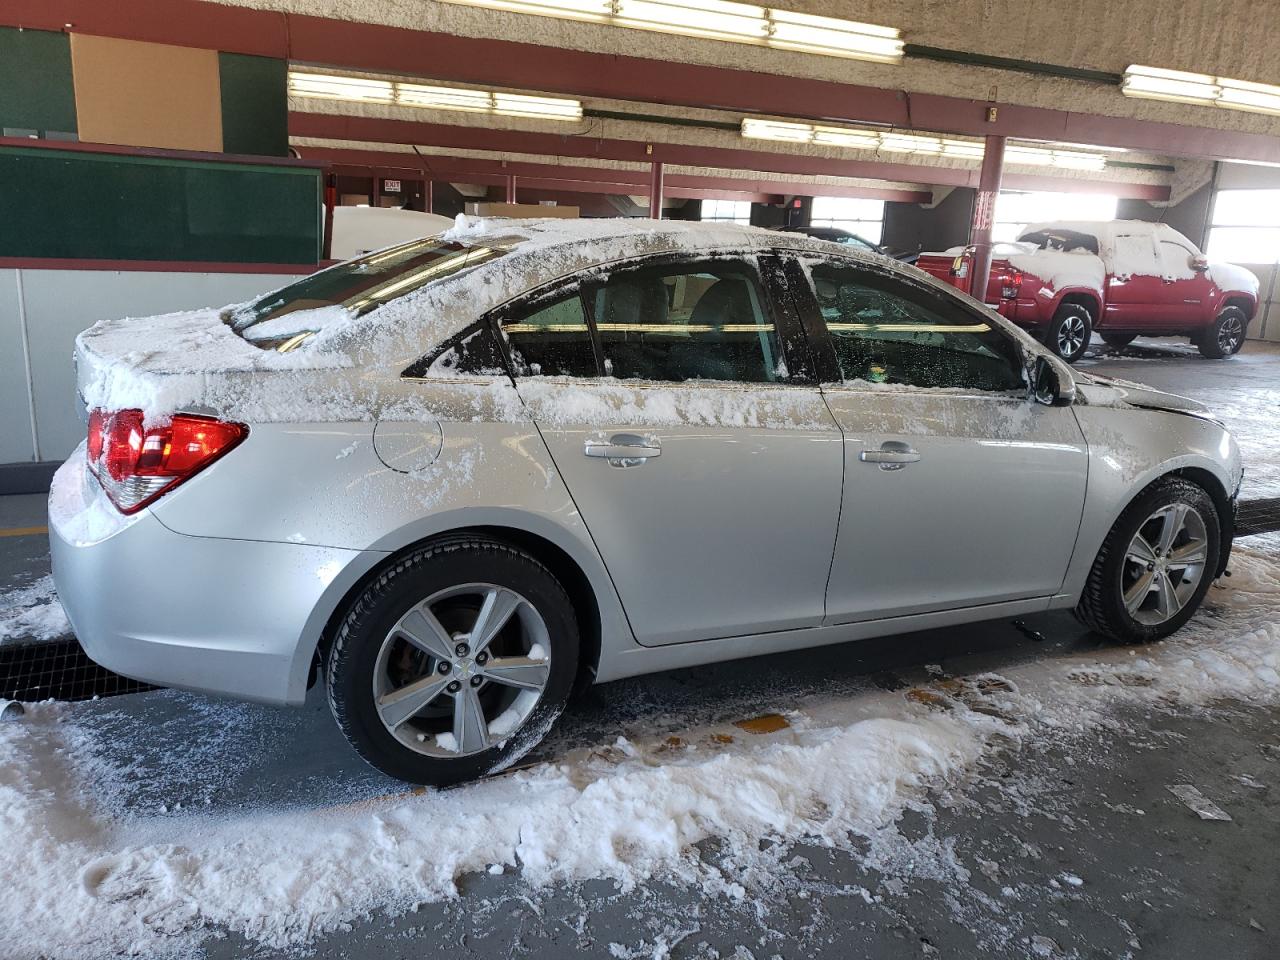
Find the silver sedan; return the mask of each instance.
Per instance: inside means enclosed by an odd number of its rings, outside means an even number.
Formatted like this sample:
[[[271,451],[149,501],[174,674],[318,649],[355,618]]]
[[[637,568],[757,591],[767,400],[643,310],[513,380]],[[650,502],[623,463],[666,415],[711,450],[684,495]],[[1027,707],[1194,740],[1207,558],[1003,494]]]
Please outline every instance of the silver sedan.
[[[338,725],[367,761],[403,780],[445,785],[501,770],[543,738],[575,687],[626,676],[814,645],[1066,608],[1096,631],[1128,643],[1158,639],[1180,628],[1227,565],[1241,466],[1234,439],[1194,401],[1073,371],[995,313],[909,266],[819,240],[734,227],[645,221],[496,221],[463,222],[450,231],[335,266],[240,307],[99,324],[79,337],[76,359],[89,436],[58,473],[50,498],[54,570],[59,592],[83,647],[104,666],[151,683],[293,705],[321,678]]]

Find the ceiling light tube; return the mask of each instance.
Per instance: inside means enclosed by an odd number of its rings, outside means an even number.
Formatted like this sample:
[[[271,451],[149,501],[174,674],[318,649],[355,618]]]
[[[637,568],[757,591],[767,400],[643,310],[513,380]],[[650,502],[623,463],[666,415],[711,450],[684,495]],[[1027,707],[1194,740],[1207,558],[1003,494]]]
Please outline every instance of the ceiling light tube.
[[[294,71],[289,72],[289,93],[294,96],[361,102],[373,102],[421,108],[548,120],[577,121],[583,117],[582,103],[576,100],[455,87],[451,87]]]
[[[498,10],[590,22],[703,38],[760,45],[793,51],[898,64],[904,55],[901,34],[896,28],[801,13],[727,0],[572,0],[446,0],[453,3]]]
[[[1131,65],[1126,69],[1121,89],[1127,96],[1212,106],[1244,111],[1280,115],[1280,86],[1259,83],[1218,76],[1137,65]]]

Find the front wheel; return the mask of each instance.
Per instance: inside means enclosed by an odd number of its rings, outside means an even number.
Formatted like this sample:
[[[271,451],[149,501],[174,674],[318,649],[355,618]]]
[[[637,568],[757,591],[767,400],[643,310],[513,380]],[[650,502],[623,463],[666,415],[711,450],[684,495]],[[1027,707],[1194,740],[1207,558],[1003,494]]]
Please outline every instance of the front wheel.
[[[1212,498],[1202,487],[1180,477],[1167,477],[1150,485],[1117,519],[1096,558],[1076,611],[1077,618],[1092,630],[1128,644],[1159,640],[1178,630],[1196,612],[1217,571],[1220,553],[1220,520]]]
[[[1092,329],[1091,316],[1086,308],[1078,304],[1063,304],[1059,308],[1046,331],[1044,341],[1047,347],[1069,364],[1073,364],[1083,356],[1089,345]]]
[[[426,546],[397,560],[361,591],[341,624],[326,663],[329,704],[339,728],[364,759],[383,772],[409,782],[445,786],[474,779],[508,767],[540,742],[564,708],[577,671],[579,634],[571,602],[557,579],[533,556],[502,542],[461,536]]]
[[[1224,359],[1234,355],[1242,348],[1245,338],[1248,320],[1244,312],[1238,307],[1228,306],[1221,311],[1212,325],[1197,335],[1193,340],[1203,356],[1212,359]]]

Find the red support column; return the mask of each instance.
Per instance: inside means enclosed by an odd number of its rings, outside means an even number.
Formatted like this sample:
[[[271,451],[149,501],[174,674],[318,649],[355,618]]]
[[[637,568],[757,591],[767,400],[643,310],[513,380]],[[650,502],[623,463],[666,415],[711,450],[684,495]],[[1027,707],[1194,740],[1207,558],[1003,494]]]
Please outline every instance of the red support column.
[[[1006,137],[989,134],[985,139],[985,146],[978,190],[974,205],[969,242],[974,249],[969,286],[970,295],[985,303],[986,293],[992,257],[992,236],[995,203],[1001,187]]]
[[[509,204],[517,204],[516,193],[516,177],[513,175],[507,175],[505,184],[506,196],[505,202]]]
[[[663,163],[659,161],[652,161],[651,166],[651,171],[649,213],[649,217],[653,219],[662,219],[663,181]]]

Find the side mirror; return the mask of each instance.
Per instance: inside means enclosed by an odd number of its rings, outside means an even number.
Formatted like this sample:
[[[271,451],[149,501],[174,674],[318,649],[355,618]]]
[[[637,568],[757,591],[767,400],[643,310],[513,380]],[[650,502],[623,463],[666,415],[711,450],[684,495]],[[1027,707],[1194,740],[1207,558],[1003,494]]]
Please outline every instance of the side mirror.
[[[1208,271],[1210,265],[1208,259],[1204,254],[1195,255],[1190,258],[1189,266],[1193,271],[1201,273]]]
[[[1048,406],[1069,406],[1075,401],[1076,391],[1074,380],[1064,364],[1040,354],[1035,360],[1031,397],[1035,402]]]

